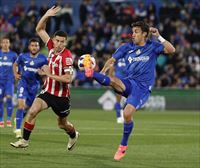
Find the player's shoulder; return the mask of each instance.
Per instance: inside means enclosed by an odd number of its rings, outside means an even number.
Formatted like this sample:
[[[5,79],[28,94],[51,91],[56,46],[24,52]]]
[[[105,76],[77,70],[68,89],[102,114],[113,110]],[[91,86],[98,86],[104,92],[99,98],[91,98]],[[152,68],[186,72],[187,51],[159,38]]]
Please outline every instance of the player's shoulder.
[[[46,55],[45,55],[41,53],[39,53],[38,56],[39,58],[43,58],[47,59]]]
[[[147,42],[147,44],[157,47],[157,46],[162,45],[162,44],[154,39],[148,39]]]
[[[72,54],[70,50],[66,48],[65,48],[62,54],[63,57],[72,57]]]

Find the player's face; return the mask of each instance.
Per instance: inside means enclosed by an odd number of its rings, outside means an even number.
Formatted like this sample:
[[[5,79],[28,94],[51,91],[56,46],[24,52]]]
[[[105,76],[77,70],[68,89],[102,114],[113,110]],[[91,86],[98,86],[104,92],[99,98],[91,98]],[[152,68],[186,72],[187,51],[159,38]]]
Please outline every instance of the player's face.
[[[32,55],[36,55],[39,51],[40,47],[38,42],[32,42],[28,45],[30,46],[28,47],[30,52]]]
[[[132,39],[134,43],[134,44],[139,45],[143,43],[145,41],[146,37],[146,32],[142,32],[142,31],[140,27],[133,27],[132,30]]]
[[[54,50],[57,52],[61,52],[65,47],[66,43],[66,38],[64,37],[59,36],[55,36],[53,39],[54,46]]]
[[[1,44],[2,51],[3,50],[8,51],[10,47],[10,40],[8,39],[2,39]]]

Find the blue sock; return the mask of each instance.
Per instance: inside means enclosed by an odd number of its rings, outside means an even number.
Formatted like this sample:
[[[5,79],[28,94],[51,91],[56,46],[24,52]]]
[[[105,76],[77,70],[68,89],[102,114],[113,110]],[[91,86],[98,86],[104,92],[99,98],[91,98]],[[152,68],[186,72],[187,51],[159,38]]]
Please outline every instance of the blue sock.
[[[7,120],[11,120],[13,109],[13,105],[12,98],[8,98],[6,99],[7,107]]]
[[[17,109],[16,114],[16,129],[21,129],[21,125],[23,120],[24,110],[20,109]]]
[[[134,126],[134,124],[132,120],[130,123],[124,123],[124,128],[123,137],[121,141],[121,145],[126,146],[127,146],[128,142],[129,135],[130,135]]]
[[[3,105],[3,100],[1,98],[0,103],[0,121],[3,121],[4,108]]]
[[[120,110],[121,112],[121,106],[119,102],[118,102],[116,103],[115,104],[116,116],[117,118],[121,117]]]
[[[107,76],[97,72],[94,72],[93,74],[93,78],[99,83],[102,85],[107,86],[111,85],[110,84],[110,78]]]

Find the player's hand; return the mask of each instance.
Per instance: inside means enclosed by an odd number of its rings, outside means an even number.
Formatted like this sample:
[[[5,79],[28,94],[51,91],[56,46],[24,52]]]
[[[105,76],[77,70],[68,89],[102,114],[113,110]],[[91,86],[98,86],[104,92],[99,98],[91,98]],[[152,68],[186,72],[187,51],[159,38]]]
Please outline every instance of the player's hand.
[[[49,17],[54,16],[61,10],[61,7],[59,6],[54,6],[47,10],[48,11],[44,14]]]
[[[158,37],[160,34],[157,28],[151,27],[150,26],[150,30],[149,30],[152,35]]]
[[[41,76],[42,76],[46,75],[42,69],[38,69],[37,73]]]
[[[20,80],[21,78],[21,74],[17,74],[19,73],[15,74],[14,73],[15,80]]]
[[[44,65],[44,67],[43,65],[41,69],[45,75],[50,75],[51,74],[50,69],[48,65]]]

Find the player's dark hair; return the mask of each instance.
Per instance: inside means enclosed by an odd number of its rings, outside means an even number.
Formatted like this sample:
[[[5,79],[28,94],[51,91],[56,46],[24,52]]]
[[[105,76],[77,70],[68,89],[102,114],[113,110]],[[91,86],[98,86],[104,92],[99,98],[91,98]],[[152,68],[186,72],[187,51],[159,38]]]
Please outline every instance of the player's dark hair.
[[[53,36],[53,37],[58,36],[65,37],[67,41],[67,34],[63,31],[59,30],[55,32]]]
[[[4,40],[2,39],[8,39],[10,42],[10,37],[7,35],[4,36],[0,39]]]
[[[33,42],[37,42],[40,43],[39,40],[40,39],[35,38],[31,38],[28,43],[29,44]]]
[[[142,31],[142,32],[146,32],[148,37],[149,32],[149,28],[150,28],[148,24],[143,21],[138,21],[136,22],[131,24],[132,27],[140,27]]]

